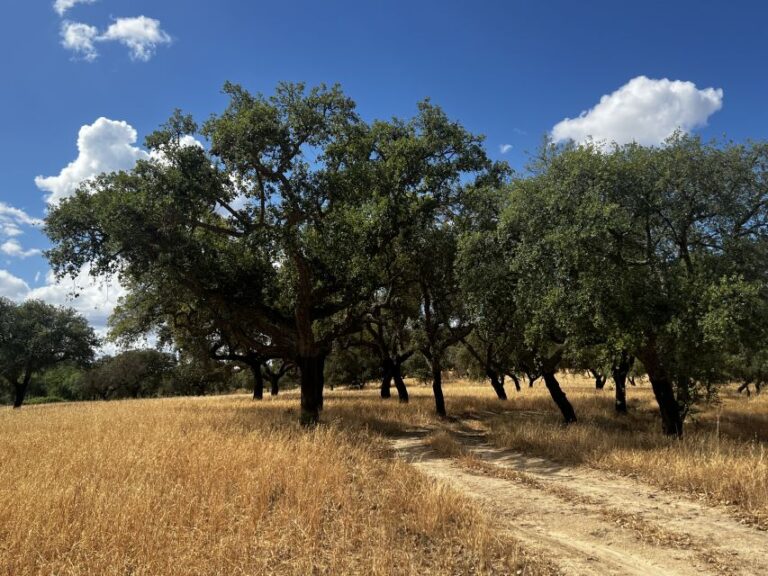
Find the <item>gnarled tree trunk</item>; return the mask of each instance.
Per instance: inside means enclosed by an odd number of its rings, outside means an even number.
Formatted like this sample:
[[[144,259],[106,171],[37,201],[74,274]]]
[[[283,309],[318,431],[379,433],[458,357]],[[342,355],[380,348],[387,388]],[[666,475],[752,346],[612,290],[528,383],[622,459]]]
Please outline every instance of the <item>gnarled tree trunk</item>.
[[[644,351],[640,358],[646,369],[659,409],[662,421],[663,434],[681,437],[683,433],[682,413],[674,393],[674,388],[666,370],[662,364],[654,347],[649,345]]]
[[[380,392],[381,398],[386,399],[391,398],[391,384],[393,379],[394,363],[389,356],[385,356],[382,362],[382,382]]]
[[[569,424],[577,421],[574,409],[568,400],[566,395],[562,390],[553,370],[552,371],[544,370],[543,373],[544,382],[553,400],[562,413],[565,423]]]
[[[618,360],[612,367],[612,375],[615,385],[615,409],[617,413],[623,414],[627,414],[626,391],[626,384],[627,376],[634,360],[626,351],[623,350]]]
[[[300,423],[304,426],[312,426],[318,423],[319,419],[319,413],[322,409],[323,403],[324,367],[326,356],[323,352],[312,356],[300,357],[295,361],[300,373],[301,403]]]
[[[252,371],[254,379],[253,398],[255,400],[261,400],[263,397],[264,388],[264,384],[263,375],[261,369],[261,363],[254,363],[249,366]]]
[[[25,371],[22,381],[14,383],[14,397],[13,408],[18,409],[22,406],[24,399],[25,399],[32,373],[28,367]]]
[[[442,388],[442,369],[440,360],[437,357],[427,358],[432,371],[433,385],[432,384],[434,399],[435,399],[436,413],[441,417],[446,417],[447,413]]]
[[[606,383],[607,377],[601,373],[597,370],[589,369],[589,371],[592,375],[595,381],[595,386],[597,390],[603,390]]]
[[[402,373],[401,369],[402,361],[398,359],[394,364],[393,371],[393,379],[398,393],[399,401],[402,403],[409,403],[409,395],[406,386],[402,377]]]
[[[279,393],[279,378],[275,376],[271,376],[273,377],[270,377],[270,395],[273,396],[277,396]]]
[[[497,372],[491,368],[487,368],[486,373],[490,380],[493,388],[497,395],[498,399],[503,400],[507,400],[507,395],[504,389],[504,387],[498,372]]]

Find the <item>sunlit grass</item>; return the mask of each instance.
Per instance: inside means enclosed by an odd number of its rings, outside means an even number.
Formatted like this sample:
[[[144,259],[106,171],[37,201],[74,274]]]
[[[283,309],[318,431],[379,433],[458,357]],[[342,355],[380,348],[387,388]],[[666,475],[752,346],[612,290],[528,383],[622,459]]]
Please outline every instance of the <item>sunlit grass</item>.
[[[0,574],[198,575],[221,574],[386,574],[513,573],[526,563],[526,574],[547,572],[546,566],[530,557],[468,498],[435,484],[393,456],[385,437],[410,432],[436,431],[431,441],[455,450],[451,437],[440,433],[455,424],[435,418],[431,388],[409,381],[412,402],[402,406],[396,399],[380,400],[377,389],[328,391],[321,426],[309,432],[298,427],[298,398],[295,392],[255,402],[244,396],[63,404],[0,410]],[[648,384],[628,388],[630,415],[614,415],[612,389],[597,391],[587,378],[565,376],[561,379],[580,421],[565,428],[541,381],[500,403],[489,384],[449,380],[445,386],[449,415],[472,419],[495,445],[632,476],[657,486],[728,502],[751,520],[763,523],[768,516],[768,461],[764,452],[768,434],[768,394],[747,398],[725,389],[721,405],[707,407],[687,426],[684,440],[665,438]]]
[[[66,575],[407,574],[513,573],[528,562],[526,573],[541,573],[535,562],[526,561],[514,540],[491,529],[489,521],[471,500],[426,479],[407,464],[393,458],[386,443],[360,425],[342,426],[347,403],[372,406],[376,400],[354,399],[352,395],[327,411],[328,423],[308,432],[297,427],[296,397],[254,402],[243,396],[88,403],[0,410],[0,574],[17,576],[31,574]]]

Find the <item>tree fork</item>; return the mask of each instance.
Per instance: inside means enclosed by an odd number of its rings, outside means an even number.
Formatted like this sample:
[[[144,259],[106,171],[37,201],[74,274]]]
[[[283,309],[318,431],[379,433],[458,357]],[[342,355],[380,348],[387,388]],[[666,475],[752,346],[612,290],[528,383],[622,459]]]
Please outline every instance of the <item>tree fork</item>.
[[[401,362],[398,361],[394,363],[393,376],[394,381],[398,394],[399,402],[404,403],[409,403],[409,395],[406,386],[402,377],[401,366]]]
[[[490,380],[493,388],[496,393],[499,400],[507,400],[507,395],[498,373],[492,369],[487,369],[486,373]]]
[[[619,361],[612,366],[612,375],[615,385],[615,409],[618,414],[627,414],[626,391],[626,382],[629,371],[633,363],[633,360],[626,351],[622,351]]]
[[[606,375],[600,373],[600,371],[596,370],[590,368],[589,371],[593,377],[595,381],[595,387],[598,391],[604,389],[607,379]]]

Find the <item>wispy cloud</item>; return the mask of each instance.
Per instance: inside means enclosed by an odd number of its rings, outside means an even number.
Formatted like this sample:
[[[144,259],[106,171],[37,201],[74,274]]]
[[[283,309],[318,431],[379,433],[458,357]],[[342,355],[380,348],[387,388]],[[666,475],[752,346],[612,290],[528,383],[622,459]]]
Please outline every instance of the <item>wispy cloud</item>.
[[[0,252],[8,256],[16,258],[25,258],[36,255],[41,254],[41,250],[37,249],[32,249],[24,250],[20,243],[15,239],[11,239],[0,245]]]
[[[501,154],[505,154],[509,152],[509,151],[513,149],[513,145],[511,144],[502,144],[499,146],[499,150]]]
[[[677,129],[688,131],[705,124],[710,116],[722,108],[723,90],[711,88],[699,89],[692,82],[663,79],[651,79],[640,75],[610,94],[604,95],[594,107],[575,118],[567,118],[555,125],[552,130],[552,136],[555,141],[571,139],[580,144],[591,139],[599,142],[624,144],[633,141],[645,145],[653,145],[661,143]]]
[[[40,227],[43,223],[41,219],[32,217],[24,211],[0,201],[0,240],[14,238],[23,234],[23,228],[27,226]]]
[[[91,4],[96,2],[98,0],[55,0],[53,7],[58,14],[63,17],[66,12],[73,7],[78,4]]]

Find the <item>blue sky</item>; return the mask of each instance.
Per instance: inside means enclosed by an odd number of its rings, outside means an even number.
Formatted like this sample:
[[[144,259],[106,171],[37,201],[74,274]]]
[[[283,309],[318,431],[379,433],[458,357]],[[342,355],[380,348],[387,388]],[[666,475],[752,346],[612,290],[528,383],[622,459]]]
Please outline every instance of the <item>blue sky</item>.
[[[278,80],[341,83],[366,119],[413,115],[417,101],[429,97],[472,131],[487,135],[488,152],[520,169],[546,133],[580,140],[589,135],[599,138],[655,143],[676,125],[707,136],[764,139],[768,131],[768,81],[764,24],[768,17],[768,5],[759,1],[478,1],[296,1],[292,2],[95,0],[6,1],[0,25],[0,79],[0,294],[15,298],[36,297],[75,306],[100,326],[120,289],[114,285],[79,286],[80,300],[66,300],[71,287],[53,285],[45,259],[37,253],[48,245],[33,220],[44,217],[49,196],[62,197],[92,168],[123,167],[142,155],[141,141],[178,107],[202,119],[226,105],[219,89],[227,79],[253,90],[270,94]],[[78,151],[78,133],[85,149]]]

